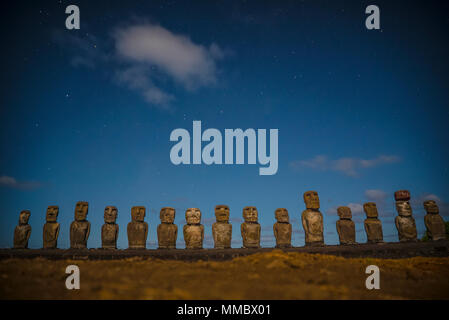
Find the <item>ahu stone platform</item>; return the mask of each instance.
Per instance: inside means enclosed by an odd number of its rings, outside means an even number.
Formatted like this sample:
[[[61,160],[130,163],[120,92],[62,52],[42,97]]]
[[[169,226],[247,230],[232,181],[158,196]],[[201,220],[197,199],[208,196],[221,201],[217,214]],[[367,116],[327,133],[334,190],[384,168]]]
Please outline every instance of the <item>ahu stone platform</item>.
[[[308,246],[304,247],[296,247],[283,249],[267,248],[250,249],[246,248],[216,249],[120,249],[116,250],[98,249],[0,249],[0,260],[17,258],[24,259],[43,258],[51,260],[58,260],[62,259],[73,260],[112,260],[132,258],[138,257],[144,259],[167,259],[188,261],[207,260],[221,261],[249,255],[257,253],[263,253],[275,250],[281,250],[285,252],[295,252],[315,254],[322,254],[338,256],[349,258],[383,258],[394,259],[415,257],[419,256],[430,257],[445,257],[449,256],[449,240],[442,240],[440,241],[418,242],[397,242],[378,244],[331,245],[312,247]]]

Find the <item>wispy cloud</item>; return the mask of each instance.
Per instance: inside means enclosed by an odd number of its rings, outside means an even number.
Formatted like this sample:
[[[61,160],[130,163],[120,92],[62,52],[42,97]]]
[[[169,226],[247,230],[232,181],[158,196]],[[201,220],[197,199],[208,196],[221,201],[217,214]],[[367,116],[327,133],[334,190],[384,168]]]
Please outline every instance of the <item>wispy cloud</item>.
[[[357,203],[349,203],[345,205],[350,208],[353,216],[360,215],[363,213],[363,207],[361,204]],[[332,214],[330,215],[337,214],[337,210],[339,206],[332,206],[334,207],[330,207],[326,212],[328,214]]]
[[[33,181],[17,181],[14,177],[6,176],[0,176],[0,187],[4,187],[16,189],[27,190],[35,189],[41,186],[41,183]]]
[[[379,155],[378,157],[371,159],[365,159],[349,157],[346,157],[333,160],[323,155],[319,155],[309,160],[301,160],[290,162],[289,165],[291,169],[298,171],[306,169],[311,169],[323,171],[334,171],[342,173],[348,176],[355,177],[359,176],[359,171],[363,169],[375,167],[386,164],[395,163],[401,161],[400,157],[393,155]]]
[[[365,191],[365,197],[370,201],[383,204],[388,196],[386,192],[382,190],[376,189],[370,189]]]

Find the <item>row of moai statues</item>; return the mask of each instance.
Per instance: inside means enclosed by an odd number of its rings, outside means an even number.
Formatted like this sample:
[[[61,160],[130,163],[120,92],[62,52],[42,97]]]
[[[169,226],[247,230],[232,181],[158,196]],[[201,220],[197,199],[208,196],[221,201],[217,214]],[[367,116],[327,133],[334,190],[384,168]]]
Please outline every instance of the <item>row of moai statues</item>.
[[[301,220],[305,233],[305,246],[324,246],[323,225],[323,214],[319,211],[320,203],[317,191],[309,191],[304,194],[304,201],[307,209],[302,212]],[[410,204],[410,194],[406,189],[395,192],[396,207],[398,214],[395,221],[400,241],[417,241],[417,231]],[[86,248],[90,230],[90,223],[87,219],[88,209],[88,203],[80,201],[75,206],[75,218],[70,227],[70,247],[77,249]],[[132,220],[127,226],[128,243],[130,249],[145,249],[148,232],[148,224],[144,221],[146,209],[142,206],[136,206],[131,209]],[[228,205],[217,205],[215,209],[216,222],[212,226],[212,231],[214,242],[214,248],[220,249],[231,248],[232,226],[229,222],[230,212]],[[158,246],[162,249],[172,249],[176,248],[178,228],[174,223],[175,217],[175,208],[165,207],[160,210],[160,223],[157,228]],[[197,208],[188,208],[185,214],[186,224],[183,228],[184,239],[187,249],[203,249],[204,227],[201,223],[201,211]],[[258,212],[256,207],[248,206],[243,209],[243,215],[244,221],[241,225],[241,232],[244,248],[260,248],[260,241],[261,227],[258,221]],[[446,239],[444,219],[439,215],[439,209],[435,201],[428,200],[423,202],[426,213],[424,220],[430,241]],[[118,211],[115,206],[107,206],[104,211],[104,224],[101,229],[102,249],[116,249],[119,229],[116,223]],[[276,222],[273,227],[277,248],[286,248],[291,247],[292,230],[287,209],[278,207],[275,211]],[[378,211],[375,202],[368,202],[363,205],[366,216],[364,223],[368,243],[383,243],[382,223],[378,218]],[[351,208],[342,206],[337,209],[339,219],[336,223],[337,231],[341,245],[355,244],[355,224],[352,220]],[[60,226],[57,220],[59,210],[58,206],[49,206],[46,215],[46,222],[43,228],[43,248],[57,248],[57,242]],[[31,211],[25,210],[20,213],[19,224],[14,231],[14,248],[27,248],[31,231],[31,227],[28,223]]]

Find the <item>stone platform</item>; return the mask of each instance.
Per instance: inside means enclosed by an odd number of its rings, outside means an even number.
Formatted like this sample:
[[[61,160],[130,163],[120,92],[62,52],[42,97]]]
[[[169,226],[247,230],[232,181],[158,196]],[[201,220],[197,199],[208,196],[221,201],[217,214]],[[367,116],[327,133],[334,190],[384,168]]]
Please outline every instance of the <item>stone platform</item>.
[[[167,259],[188,261],[207,260],[213,260],[218,261],[229,260],[238,257],[275,250],[275,248],[245,249],[241,248],[234,248],[230,249],[201,249],[197,250],[175,249],[170,250],[158,249],[146,249],[140,250],[122,249],[116,250],[94,249],[74,250],[76,249],[0,249],[0,260],[12,258],[28,259],[37,258],[44,258],[52,260],[68,259],[75,260],[113,260],[137,257],[144,259]],[[328,245],[320,247],[295,247],[281,250],[288,252],[297,252],[340,256],[348,258],[385,258],[392,259],[407,258],[419,256],[434,257],[445,257],[449,256],[449,241],[426,242],[397,243],[342,245]]]

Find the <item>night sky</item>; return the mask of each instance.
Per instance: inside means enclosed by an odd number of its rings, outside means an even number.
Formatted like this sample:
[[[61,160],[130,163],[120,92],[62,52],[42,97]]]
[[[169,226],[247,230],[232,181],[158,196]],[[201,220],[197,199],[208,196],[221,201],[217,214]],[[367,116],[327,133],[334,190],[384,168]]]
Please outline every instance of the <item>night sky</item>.
[[[299,215],[305,208],[302,196],[306,190],[318,190],[325,224],[324,236],[326,244],[338,244],[335,222],[337,206],[350,205],[359,242],[365,242],[363,203],[370,200],[377,203],[386,241],[397,241],[393,192],[400,189],[410,189],[419,238],[425,233],[423,204],[424,199],[436,199],[444,219],[449,217],[449,27],[448,4],[441,1],[77,1],[23,1],[2,6],[0,145],[0,247],[11,247],[20,210],[30,209],[32,231],[29,248],[42,248],[42,231],[47,205],[58,205],[61,228],[58,244],[60,248],[69,248],[69,228],[77,201],[88,201],[91,230],[88,247],[100,247],[104,207],[112,204],[118,208],[119,248],[127,248],[126,225],[131,219],[131,206],[144,205],[147,209],[146,221],[150,224],[147,248],[157,248],[156,233],[160,209],[165,206],[176,207],[178,229],[178,247],[184,248],[182,233],[185,210],[190,207],[200,207],[206,231],[205,247],[214,247],[211,233],[215,204],[229,204],[233,229],[233,247],[241,247],[240,226],[243,206],[256,205],[262,227],[262,247],[274,246],[273,226],[275,209],[282,206],[288,209],[293,227],[293,246],[304,246],[304,235]],[[259,165],[173,165],[170,160],[170,133],[177,128],[185,128],[191,133],[193,120],[201,120],[203,128],[230,129],[279,129],[279,169],[275,175],[259,176]],[[81,30],[67,30],[65,8],[71,4],[79,5],[81,15]],[[380,7],[381,30],[367,30],[365,8],[372,3]]]

